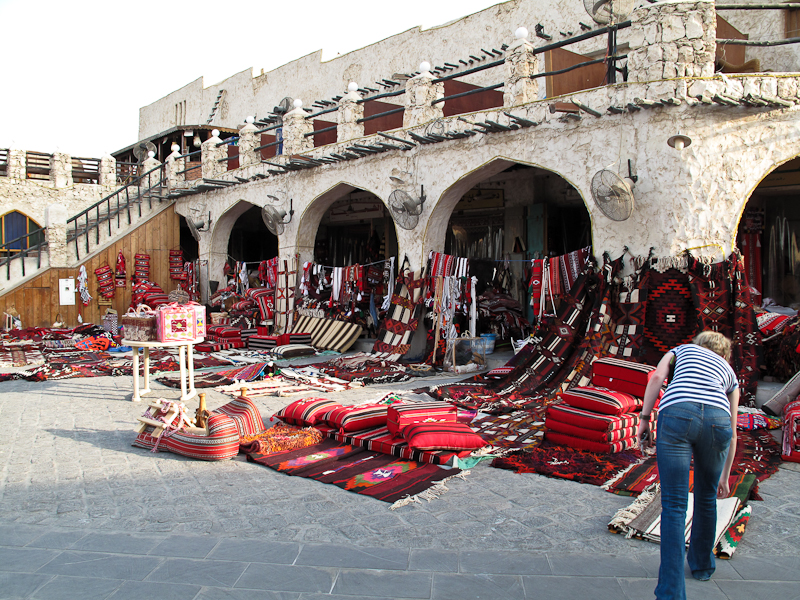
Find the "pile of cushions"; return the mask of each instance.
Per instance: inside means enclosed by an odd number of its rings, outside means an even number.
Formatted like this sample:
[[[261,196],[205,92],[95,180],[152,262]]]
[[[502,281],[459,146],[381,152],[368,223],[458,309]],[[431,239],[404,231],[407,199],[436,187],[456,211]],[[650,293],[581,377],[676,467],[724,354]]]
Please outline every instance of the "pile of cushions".
[[[164,292],[162,288],[156,284],[145,280],[135,282],[132,292],[131,306],[136,307],[142,304],[154,309],[161,305],[170,303],[168,295]]]
[[[638,425],[638,417],[647,383],[654,371],[654,367],[613,358],[604,358],[593,363],[592,386],[577,387],[560,394],[561,402],[547,408],[545,424],[545,439],[553,443],[571,448],[603,453],[617,453],[636,447],[636,433]]]
[[[246,346],[246,342],[243,338],[241,329],[223,325],[213,325],[207,328],[206,339],[203,343],[195,345],[195,349],[200,352],[214,352],[228,349],[243,348]]]
[[[457,421],[457,409],[452,405],[440,402],[424,403],[396,403],[389,406],[382,404],[366,404],[351,406],[343,406],[331,400],[320,398],[308,398],[293,402],[274,416],[285,422],[299,426],[315,426],[341,433],[352,433],[385,427],[395,439],[403,439],[413,450],[473,450],[485,446],[486,442],[467,425]]]

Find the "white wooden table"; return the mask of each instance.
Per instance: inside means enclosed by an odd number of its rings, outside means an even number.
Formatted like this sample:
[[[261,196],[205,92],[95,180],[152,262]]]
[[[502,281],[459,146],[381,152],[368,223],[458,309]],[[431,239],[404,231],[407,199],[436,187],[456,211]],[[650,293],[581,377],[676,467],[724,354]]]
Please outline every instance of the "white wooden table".
[[[193,397],[197,394],[194,383],[193,345],[204,341],[203,336],[189,341],[162,342],[154,341],[142,341],[122,340],[120,344],[132,347],[133,351],[133,392],[132,401],[136,402],[141,401],[141,396],[150,392],[149,384],[150,366],[149,352],[151,348],[168,348],[175,347],[179,348],[181,395],[180,400],[185,401]],[[143,389],[139,389],[139,348],[143,348]]]

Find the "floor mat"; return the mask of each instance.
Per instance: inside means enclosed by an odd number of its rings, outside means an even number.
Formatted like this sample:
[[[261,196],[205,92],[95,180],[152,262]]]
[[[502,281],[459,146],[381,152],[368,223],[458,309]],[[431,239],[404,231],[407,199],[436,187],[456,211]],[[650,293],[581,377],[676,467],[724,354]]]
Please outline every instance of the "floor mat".
[[[545,441],[537,448],[511,453],[504,457],[494,459],[490,466],[512,470],[518,473],[537,473],[545,476],[570,480],[599,486],[616,476],[622,471],[642,459],[639,451],[614,454],[600,454],[554,445]]]
[[[489,415],[472,421],[468,424],[490,445],[497,448],[512,448],[526,449],[536,447],[541,444],[544,431],[544,408],[532,411],[498,415]]]
[[[398,459],[388,455],[371,452],[363,448],[330,440],[301,449],[269,454],[252,453],[247,455],[247,459],[285,474],[313,479],[320,482],[335,485],[345,490],[365,495],[400,506],[423,499],[432,499],[447,490],[444,481],[455,476],[462,476],[466,474],[458,469],[445,470],[433,465]]]

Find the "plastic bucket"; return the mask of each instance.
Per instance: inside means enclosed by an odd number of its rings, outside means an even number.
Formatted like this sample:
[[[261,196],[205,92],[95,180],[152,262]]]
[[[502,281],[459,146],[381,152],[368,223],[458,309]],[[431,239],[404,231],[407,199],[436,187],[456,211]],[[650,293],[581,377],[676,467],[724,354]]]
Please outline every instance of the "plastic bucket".
[[[485,340],[484,345],[486,355],[493,353],[497,336],[497,334],[491,333],[484,333],[479,336]]]

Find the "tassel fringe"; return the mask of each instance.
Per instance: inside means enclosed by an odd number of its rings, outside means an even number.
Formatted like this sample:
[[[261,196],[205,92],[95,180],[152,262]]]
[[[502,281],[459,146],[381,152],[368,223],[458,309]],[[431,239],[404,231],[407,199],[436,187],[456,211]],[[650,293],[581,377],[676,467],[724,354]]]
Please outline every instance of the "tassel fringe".
[[[616,533],[625,533],[625,538],[630,539],[635,534],[629,526],[633,519],[640,515],[655,497],[660,489],[660,484],[656,483],[645,488],[632,504],[618,510],[608,525],[610,531]]]
[[[389,507],[390,510],[395,510],[409,504],[416,503],[420,504],[423,499],[429,502],[438,498],[449,490],[445,483],[455,478],[459,478],[465,480],[471,471],[467,470],[433,483],[435,484],[432,487],[420,493],[413,496],[407,496],[398,500]]]

